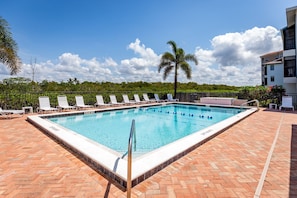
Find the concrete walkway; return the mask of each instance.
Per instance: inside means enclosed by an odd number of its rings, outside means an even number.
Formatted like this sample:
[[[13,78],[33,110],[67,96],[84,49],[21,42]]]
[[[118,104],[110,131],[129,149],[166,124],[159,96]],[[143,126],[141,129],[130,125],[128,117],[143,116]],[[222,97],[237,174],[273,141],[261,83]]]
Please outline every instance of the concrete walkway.
[[[177,197],[267,197],[297,197],[297,112],[270,111],[262,109],[245,119],[196,149],[136,186],[132,190],[132,197],[154,198]],[[20,118],[6,119],[0,118],[0,197],[111,197],[126,197],[126,192],[122,191],[81,161],[74,155],[48,137],[39,130],[26,121],[26,115]]]

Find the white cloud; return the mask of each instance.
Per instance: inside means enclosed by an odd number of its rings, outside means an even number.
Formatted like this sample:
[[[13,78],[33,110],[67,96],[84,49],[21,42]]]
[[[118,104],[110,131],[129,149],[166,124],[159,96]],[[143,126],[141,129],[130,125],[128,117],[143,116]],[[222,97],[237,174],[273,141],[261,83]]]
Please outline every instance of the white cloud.
[[[125,77],[125,81],[148,81],[152,82],[161,81],[160,76],[157,71],[157,66],[159,63],[160,59],[160,55],[158,55],[150,48],[146,48],[144,44],[141,44],[140,40],[136,39],[134,43],[130,43],[128,47],[128,49],[129,49],[133,50],[135,54],[139,55],[139,57],[134,57],[129,59],[125,59],[121,61],[121,63],[117,69],[119,75],[121,75]]]
[[[81,81],[109,81],[112,77],[112,68],[117,65],[115,61],[111,58],[107,58],[101,63],[95,58],[89,59],[91,60],[82,59],[79,55],[70,53],[64,53],[58,57],[58,61],[59,62],[55,63],[49,60],[45,62],[37,63],[35,67],[35,80],[38,81],[48,80],[49,81],[66,81],[70,78],[76,78]],[[22,71],[17,75],[20,76],[26,77],[32,79],[33,75],[32,76],[33,71],[30,64],[22,64]]]
[[[200,84],[204,83],[211,84],[246,85],[260,85],[260,56],[266,53],[282,49],[282,40],[279,31],[273,27],[269,26],[263,28],[255,27],[244,32],[227,33],[223,35],[218,35],[211,40],[211,49],[208,50],[197,47],[194,53],[200,62],[198,66],[191,63],[192,67],[192,79],[190,80]],[[38,81],[46,80],[51,81],[66,81],[70,78],[76,78],[80,81],[100,81],[123,82],[138,81],[157,82],[162,81],[162,73],[159,74],[157,70],[161,55],[156,54],[153,49],[146,47],[138,38],[135,41],[130,43],[127,48],[135,53],[134,57],[121,60],[118,63],[110,57],[104,59],[100,61],[96,58],[88,59],[84,59],[77,54],[65,53],[59,56],[56,62],[50,60],[36,64],[35,75],[35,80]],[[17,75],[23,77],[32,78],[32,69],[30,64],[23,64],[22,71]],[[3,65],[0,64],[0,80],[10,77],[8,69]],[[188,81],[183,73],[179,71],[179,81],[184,83]],[[173,77],[169,76],[166,81],[173,82]]]
[[[106,58],[104,63],[103,61],[103,65],[106,66],[117,66],[118,64],[111,58]]]
[[[134,43],[130,43],[128,47],[128,49],[135,51],[133,52],[141,57],[137,57],[139,58],[134,57],[130,59],[125,59],[121,61],[121,65],[127,67],[134,67],[135,69],[142,70],[143,67],[156,67],[158,64],[160,60],[160,56],[159,56],[150,48],[146,48],[144,44],[140,44],[140,40],[138,39],[136,39]]]
[[[193,75],[198,83],[210,83],[234,85],[259,85],[261,76],[260,69],[261,69],[260,56],[273,51],[277,51],[282,49],[282,40],[278,30],[270,26],[263,28],[255,27],[244,32],[238,33],[227,33],[224,35],[220,35],[215,37],[211,40],[212,50],[204,50],[200,48],[197,48],[195,54],[198,58],[200,62],[197,70],[193,71]]]

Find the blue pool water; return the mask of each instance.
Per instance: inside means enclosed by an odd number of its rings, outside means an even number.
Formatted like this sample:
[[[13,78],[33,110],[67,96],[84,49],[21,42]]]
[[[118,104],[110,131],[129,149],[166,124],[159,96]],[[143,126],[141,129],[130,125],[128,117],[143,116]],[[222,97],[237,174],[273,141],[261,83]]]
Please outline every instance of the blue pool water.
[[[139,154],[143,154],[161,147],[174,141],[212,125],[237,114],[245,110],[234,108],[227,108],[211,107],[188,105],[170,104],[172,105],[168,105],[147,107],[135,108],[120,110],[100,112],[89,114],[74,115],[70,116],[48,118],[49,120],[89,138],[122,154],[126,154],[132,120],[135,119],[136,133],[136,151],[132,151]]]

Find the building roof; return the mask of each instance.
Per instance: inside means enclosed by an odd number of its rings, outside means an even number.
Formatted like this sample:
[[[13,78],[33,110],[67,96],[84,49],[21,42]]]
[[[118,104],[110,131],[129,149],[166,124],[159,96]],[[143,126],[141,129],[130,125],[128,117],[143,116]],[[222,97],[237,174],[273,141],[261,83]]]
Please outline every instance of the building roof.
[[[259,56],[262,58],[263,57],[270,56],[276,54],[282,53],[284,51],[282,50],[278,51],[272,52]]]
[[[270,65],[281,64],[283,63],[282,58],[278,58],[280,59],[275,59],[275,60],[268,62],[262,64],[266,65]]]
[[[295,24],[296,23],[295,18],[296,18],[297,6],[289,8],[286,9],[287,22],[287,26],[289,27]]]

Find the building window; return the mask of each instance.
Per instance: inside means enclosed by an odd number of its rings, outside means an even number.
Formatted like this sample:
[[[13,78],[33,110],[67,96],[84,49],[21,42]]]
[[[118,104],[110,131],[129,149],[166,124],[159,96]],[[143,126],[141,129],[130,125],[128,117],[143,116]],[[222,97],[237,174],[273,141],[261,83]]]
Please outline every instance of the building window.
[[[270,65],[270,70],[273,71],[274,69],[274,65]]]
[[[273,82],[274,82],[274,76],[271,76],[270,81]]]
[[[295,49],[295,25],[293,25],[293,26],[285,28],[286,29],[283,29],[284,40],[283,45],[284,43],[284,50],[285,50]]]
[[[284,60],[284,77],[296,77],[296,61],[295,59],[292,59],[288,60]]]

